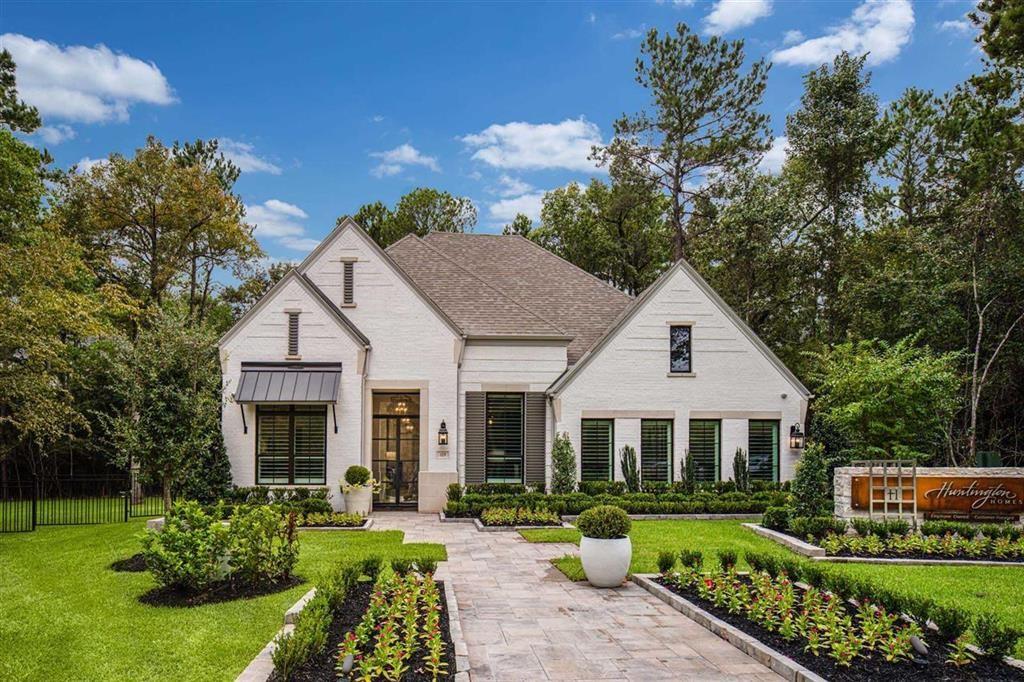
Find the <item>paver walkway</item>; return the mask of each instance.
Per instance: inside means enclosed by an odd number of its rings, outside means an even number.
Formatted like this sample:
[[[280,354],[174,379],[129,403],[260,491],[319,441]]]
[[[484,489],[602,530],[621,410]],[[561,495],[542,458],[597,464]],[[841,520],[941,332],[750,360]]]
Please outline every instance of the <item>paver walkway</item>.
[[[781,680],[764,666],[631,583],[619,589],[597,589],[567,580],[548,560],[576,550],[575,545],[527,543],[517,532],[479,532],[470,524],[442,523],[433,514],[375,513],[374,530],[399,529],[406,533],[405,542],[440,542],[447,546],[448,560],[440,575],[454,583],[473,680]]]

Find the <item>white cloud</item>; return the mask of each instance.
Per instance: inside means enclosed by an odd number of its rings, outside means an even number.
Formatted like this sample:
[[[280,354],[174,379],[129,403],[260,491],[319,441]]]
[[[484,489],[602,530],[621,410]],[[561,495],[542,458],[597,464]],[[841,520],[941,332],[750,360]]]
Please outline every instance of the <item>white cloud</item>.
[[[826,35],[808,40],[773,53],[772,60],[791,65],[817,65],[831,60],[843,50],[856,54],[870,53],[867,60],[869,65],[877,65],[895,59],[910,40],[914,22],[914,12],[909,0],[867,0],[856,8],[849,19],[830,29]]]
[[[371,121],[375,123],[380,123],[384,121],[384,116],[379,114],[375,114],[377,115],[372,116]]]
[[[94,158],[84,157],[75,164],[75,165],[79,173],[86,173],[92,170],[95,166],[105,164],[109,161],[105,158]]]
[[[587,23],[593,24],[596,23],[597,18],[595,13],[591,12],[590,14],[589,12],[587,19]]]
[[[92,47],[78,45],[64,47],[18,34],[7,33],[0,36],[0,47],[10,51],[16,63],[19,94],[30,104],[38,108],[42,116],[89,123],[128,120],[130,106],[136,103],[167,105],[175,101],[171,86],[156,65],[127,55],[113,52],[103,44]]]
[[[537,191],[510,198],[503,199],[490,205],[488,211],[490,217],[498,221],[509,222],[513,220],[517,214],[521,213],[526,215],[533,220],[539,220],[544,195],[545,191]]]
[[[962,19],[958,20],[947,20],[942,22],[937,25],[938,29],[944,31],[948,31],[965,35],[971,34],[973,32],[974,28],[970,22]]]
[[[246,206],[246,218],[249,223],[255,225],[254,233],[257,238],[272,239],[281,246],[297,251],[311,251],[320,241],[306,236],[304,226],[300,222],[308,217],[307,213],[298,206],[276,199],[271,199],[259,204]]]
[[[685,7],[689,7],[695,4],[696,0],[655,0],[656,4],[662,5],[665,4],[670,4],[676,8]]]
[[[641,24],[640,28],[629,28],[611,35],[612,40],[623,40],[640,38],[646,33],[646,24]]]
[[[442,171],[435,157],[427,156],[412,146],[406,143],[387,151],[370,153],[371,157],[380,159],[380,163],[371,170],[371,174],[379,178],[395,175],[402,171],[405,166],[414,165],[423,166],[435,172]]]
[[[535,170],[556,168],[595,173],[599,170],[593,161],[588,159],[592,146],[603,144],[598,126],[582,117],[575,119],[567,119],[559,123],[550,124],[533,124],[525,122],[513,122],[505,124],[494,124],[479,133],[462,137],[461,141],[469,147],[475,149],[472,158],[494,167],[506,169]]]
[[[772,13],[772,0],[717,0],[711,11],[704,19],[704,27],[705,33],[719,35],[740,28],[748,26]]]
[[[229,138],[218,138],[220,151],[244,173],[258,173],[263,172],[275,175],[280,175],[282,171],[280,167],[256,154],[254,146],[250,143],[236,141]]]
[[[533,187],[520,179],[512,177],[506,174],[502,174],[498,180],[498,184],[497,193],[503,196],[513,196],[522,195],[531,192]]]
[[[792,45],[798,43],[803,42],[805,38],[804,34],[799,30],[789,30],[784,33],[783,42],[784,45]]]
[[[785,136],[778,136],[773,139],[771,148],[765,153],[760,162],[758,168],[763,172],[774,174],[780,172],[787,157],[787,150],[788,138]]]
[[[65,141],[76,138],[76,132],[72,127],[65,124],[57,124],[53,126],[43,126],[34,132],[47,144],[52,145],[57,145]]]

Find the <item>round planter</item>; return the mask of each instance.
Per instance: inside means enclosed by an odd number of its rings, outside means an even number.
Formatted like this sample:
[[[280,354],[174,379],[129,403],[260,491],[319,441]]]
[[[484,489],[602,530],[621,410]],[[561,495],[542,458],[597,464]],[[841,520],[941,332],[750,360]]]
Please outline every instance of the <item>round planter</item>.
[[[630,566],[632,550],[630,538],[608,539],[589,538],[584,536],[580,542],[580,549],[582,565],[587,578],[591,585],[601,588],[619,587],[625,579]]]
[[[350,514],[357,514],[365,517],[369,515],[372,505],[372,488],[368,486],[360,488],[357,488],[343,494],[345,502],[346,512]]]

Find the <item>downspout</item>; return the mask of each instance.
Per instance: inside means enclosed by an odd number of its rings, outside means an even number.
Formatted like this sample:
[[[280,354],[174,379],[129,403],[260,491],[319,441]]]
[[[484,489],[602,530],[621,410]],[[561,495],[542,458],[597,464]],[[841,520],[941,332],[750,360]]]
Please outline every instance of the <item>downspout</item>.
[[[460,484],[465,485],[464,468],[464,445],[462,437],[464,430],[464,406],[463,395],[461,387],[461,369],[463,365],[464,354],[466,345],[466,334],[460,335],[460,343],[459,352],[457,360],[457,378],[456,395],[457,399],[456,430],[457,445],[456,452],[457,480]]]
[[[363,466],[367,466],[371,471],[372,477],[372,462],[367,462],[365,447],[365,438],[366,426],[365,422],[366,406],[366,395],[367,379],[371,354],[371,346],[365,344],[364,349],[364,358],[361,376],[360,395],[360,437],[359,444],[360,460]]]
[[[555,395],[551,393],[546,393],[547,403],[547,410],[550,417],[549,437],[552,445],[551,450],[547,453],[546,460],[547,464],[546,469],[545,491],[550,491],[551,480],[553,473],[553,459],[552,457],[554,444],[557,433],[557,426],[555,417],[554,404]]]

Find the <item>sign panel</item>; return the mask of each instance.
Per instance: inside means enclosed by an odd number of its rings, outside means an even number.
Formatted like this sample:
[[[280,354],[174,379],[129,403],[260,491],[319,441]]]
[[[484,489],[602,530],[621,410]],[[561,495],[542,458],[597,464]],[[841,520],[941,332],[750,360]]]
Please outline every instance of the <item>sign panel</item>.
[[[917,476],[916,483],[917,512],[938,515],[1001,516],[1013,516],[1024,513],[1024,477],[966,477],[944,476]],[[869,510],[871,494],[878,501],[888,498],[891,503],[899,499],[899,487],[901,483],[895,475],[889,475],[887,482],[880,474],[873,477],[874,492],[868,475],[852,476],[851,505],[854,509]],[[914,491],[906,487],[903,491],[904,505],[912,502]],[[910,485],[911,477],[904,477],[904,485]]]

